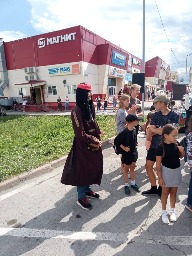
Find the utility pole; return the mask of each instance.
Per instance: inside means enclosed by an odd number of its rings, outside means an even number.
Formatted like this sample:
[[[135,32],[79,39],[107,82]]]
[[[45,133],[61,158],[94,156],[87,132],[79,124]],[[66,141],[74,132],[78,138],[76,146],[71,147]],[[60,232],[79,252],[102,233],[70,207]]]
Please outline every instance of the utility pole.
[[[145,73],[145,0],[143,0],[143,40],[142,55],[142,73],[146,74]],[[144,107],[145,91],[145,78],[144,81],[144,86],[142,96],[142,108],[143,118],[144,116]]]
[[[191,52],[190,54],[186,55],[186,83],[188,79],[189,78],[187,68],[187,63],[188,65],[187,60],[188,56],[191,56],[192,54]]]

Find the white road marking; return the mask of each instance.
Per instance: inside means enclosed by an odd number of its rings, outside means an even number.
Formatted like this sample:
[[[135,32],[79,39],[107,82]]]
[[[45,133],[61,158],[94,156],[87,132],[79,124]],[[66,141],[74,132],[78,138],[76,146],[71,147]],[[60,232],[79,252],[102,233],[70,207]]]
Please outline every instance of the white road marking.
[[[1,196],[0,197],[0,202],[12,196],[13,196],[18,193],[22,192],[22,191],[32,187],[35,183],[32,183],[25,185],[14,190],[12,190],[12,191],[5,194]]]
[[[79,240],[84,240],[107,241],[117,241],[124,242],[129,241],[135,237],[135,242],[139,243],[156,244],[164,244],[175,245],[192,246],[192,236],[151,236],[139,237],[135,235],[135,232],[130,232],[129,234],[123,233],[96,232],[80,232],[52,230],[48,230],[44,229],[40,230],[39,229],[19,228],[0,228],[0,237],[4,236],[19,237],[23,238],[24,237],[33,238],[51,239],[56,239]]]
[[[97,240],[104,241],[102,240],[117,241],[125,241],[127,240],[127,236],[128,234],[100,232],[80,232],[52,230],[48,230],[44,229],[40,230],[39,229],[19,228],[0,228],[0,237],[3,236],[21,237],[38,238],[43,238],[48,239],[52,238],[57,239],[81,240]]]

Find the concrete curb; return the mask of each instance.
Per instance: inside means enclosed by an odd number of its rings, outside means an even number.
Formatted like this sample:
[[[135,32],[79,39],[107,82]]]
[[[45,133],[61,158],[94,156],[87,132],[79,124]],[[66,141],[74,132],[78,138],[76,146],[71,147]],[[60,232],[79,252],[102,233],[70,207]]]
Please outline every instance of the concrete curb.
[[[19,184],[24,181],[32,179],[44,174],[51,172],[56,168],[59,167],[64,166],[65,161],[67,157],[67,155],[64,156],[47,164],[46,164],[37,168],[24,173],[20,174],[19,175],[4,181],[0,183],[0,192],[8,189],[18,185]],[[114,138],[115,137],[112,137],[102,142],[102,149],[112,142]]]

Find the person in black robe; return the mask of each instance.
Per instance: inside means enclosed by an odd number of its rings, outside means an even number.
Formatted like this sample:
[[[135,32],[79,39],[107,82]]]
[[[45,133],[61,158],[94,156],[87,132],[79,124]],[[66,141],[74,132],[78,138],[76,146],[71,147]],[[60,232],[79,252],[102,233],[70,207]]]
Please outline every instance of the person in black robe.
[[[84,209],[90,210],[92,206],[86,197],[95,198],[99,198],[99,194],[95,193],[90,189],[90,185],[95,184],[100,185],[102,177],[103,171],[103,158],[100,138],[101,132],[97,123],[95,119],[95,112],[94,105],[92,100],[91,91],[91,85],[85,83],[77,84],[76,97],[76,106],[72,109],[71,116],[73,128],[75,136],[74,135],[73,145],[67,158],[63,171],[61,179],[61,183],[68,185],[77,186],[78,199],[77,204]]]

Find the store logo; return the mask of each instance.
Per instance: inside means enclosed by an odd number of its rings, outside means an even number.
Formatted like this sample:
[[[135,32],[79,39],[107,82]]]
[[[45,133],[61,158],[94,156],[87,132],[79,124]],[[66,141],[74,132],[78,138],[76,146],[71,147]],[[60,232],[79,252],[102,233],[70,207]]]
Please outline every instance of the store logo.
[[[45,38],[42,38],[38,39],[38,44],[39,48],[41,48],[45,47],[46,43]]]
[[[76,32],[72,33],[67,34],[54,37],[48,38],[39,38],[38,41],[38,47],[41,48],[45,47],[45,46],[59,43],[75,40],[75,38]]]
[[[140,60],[137,59],[133,57],[132,59],[132,63],[133,65],[137,65],[140,66],[141,64]]]

